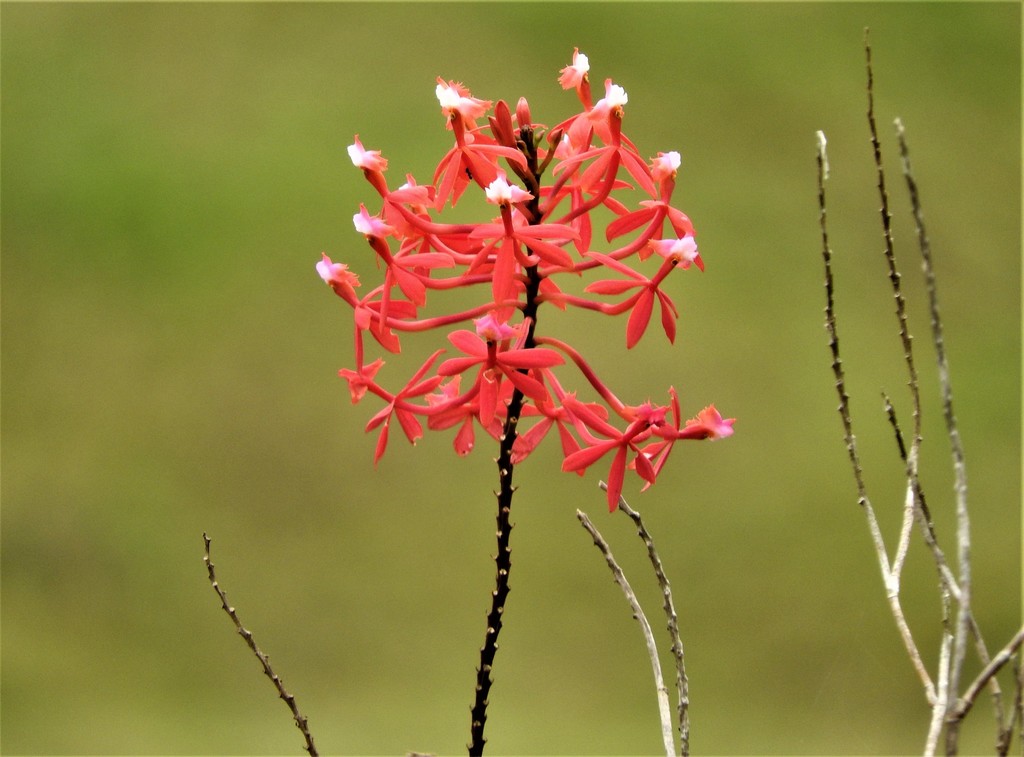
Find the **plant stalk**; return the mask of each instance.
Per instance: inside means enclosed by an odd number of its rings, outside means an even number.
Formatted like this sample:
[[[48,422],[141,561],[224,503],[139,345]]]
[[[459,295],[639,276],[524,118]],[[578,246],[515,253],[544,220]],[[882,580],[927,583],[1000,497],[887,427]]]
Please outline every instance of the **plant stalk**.
[[[495,588],[491,592],[492,601],[488,614],[484,643],[480,650],[480,663],[476,672],[475,698],[471,711],[471,741],[468,746],[469,756],[476,757],[482,755],[486,740],[484,736],[489,693],[493,681],[491,673],[498,646],[497,641],[502,627],[505,604],[510,591],[509,576],[511,565],[510,536],[513,525],[509,516],[514,492],[512,452],[517,435],[517,428],[525,397],[519,389],[515,389],[508,406],[497,461],[499,477],[499,489],[497,493],[497,552],[494,558],[496,566]],[[533,348],[541,277],[536,267],[527,268],[526,301],[522,311],[528,329],[524,348]],[[537,158],[532,129],[523,128],[520,144],[539,187],[540,175],[536,170]],[[540,223],[539,197],[535,196],[528,204],[532,224]]]

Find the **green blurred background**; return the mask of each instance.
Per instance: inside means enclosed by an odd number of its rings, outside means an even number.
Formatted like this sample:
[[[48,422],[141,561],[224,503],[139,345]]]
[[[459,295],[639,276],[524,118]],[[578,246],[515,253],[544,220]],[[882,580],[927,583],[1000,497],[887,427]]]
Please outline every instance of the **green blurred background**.
[[[609,76],[629,92],[625,129],[646,156],[674,148],[684,154],[677,201],[696,221],[707,271],[672,278],[681,334],[672,350],[654,332],[626,355],[623,324],[551,313],[544,324],[573,339],[628,401],[661,400],[674,383],[689,415],[710,401],[738,419],[732,440],[681,448],[652,491],[625,490],[655,535],[675,590],[691,680],[692,747],[696,753],[901,753],[921,750],[929,711],[894,629],[844,451],[826,345],[815,173],[815,130],[827,132],[832,173],[828,187],[841,334],[869,488],[890,540],[898,527],[902,477],[878,392],[891,392],[906,424],[910,416],[883,257],[865,112],[862,29],[870,25],[876,64],[876,102],[926,405],[924,483],[943,543],[952,555],[951,479],[914,237],[890,124],[904,118],[932,239],[971,493],[976,613],[993,651],[1004,644],[1020,622],[1021,13],[1019,4],[3,4],[2,13],[3,484],[2,535],[2,748],[5,753],[300,753],[302,738],[220,608],[202,569],[202,532],[210,532],[221,583],[307,715],[323,753],[463,752],[473,680],[493,575],[493,453],[456,458],[446,432],[409,447],[399,435],[375,471],[372,436],[361,433],[373,403],[352,407],[336,369],[351,363],[351,314],[313,272],[322,249],[372,280],[378,274],[350,219],[361,201],[377,201],[344,152],[355,134],[390,158],[392,183],[410,171],[423,183],[448,144],[433,90],[435,75],[463,80],[479,98],[529,98],[535,120],[555,124],[577,104],[555,81],[576,45],[589,55],[596,87]],[[605,514],[596,467],[583,480],[560,473],[554,444],[517,470],[512,585],[487,724],[488,754],[655,753],[660,747],[654,693],[639,628],[573,511],[587,509],[611,542],[660,633],[657,590],[627,518]],[[905,606],[932,668],[940,626],[933,567],[916,541],[904,581]],[[991,750],[992,722],[987,699],[968,720],[964,752]]]

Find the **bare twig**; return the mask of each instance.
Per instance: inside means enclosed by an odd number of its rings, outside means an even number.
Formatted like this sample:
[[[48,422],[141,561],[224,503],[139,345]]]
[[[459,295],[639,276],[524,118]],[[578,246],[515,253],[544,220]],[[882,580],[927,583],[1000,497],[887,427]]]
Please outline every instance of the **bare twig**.
[[[953,408],[951,382],[938,299],[936,278],[932,261],[930,243],[925,227],[918,189],[911,167],[904,126],[900,119],[895,119],[895,124],[903,172],[908,188],[918,239],[929,302],[931,324],[938,365],[938,370],[943,402],[944,416],[947,426],[956,479],[954,484],[957,500],[958,519],[962,509],[966,517],[966,504],[967,486],[964,453]]]
[[[888,268],[888,274],[892,287],[900,338],[908,371],[908,385],[912,399],[914,432],[908,457],[916,472],[921,433],[921,407],[918,376],[913,358],[912,341],[907,322],[906,304],[900,283],[901,277],[896,264],[888,197],[880,145],[874,113],[874,86],[871,49],[866,28],[864,38],[866,58],[868,110],[867,114],[877,178],[877,186],[881,202],[880,209],[884,242],[884,253]]]
[[[644,636],[655,680],[664,749],[667,757],[672,757],[675,753],[675,749],[668,694],[663,677],[654,636],[648,621],[626,577],[614,558],[607,543],[585,513],[577,509],[577,517],[583,526],[590,534],[595,544],[603,554],[616,582],[624,593],[632,609],[634,618],[640,623]]]
[[[935,754],[939,738],[942,732],[948,702],[955,699],[955,691],[952,697],[949,687],[949,675],[950,651],[953,645],[953,635],[944,629],[940,646],[937,678],[938,682],[937,695],[932,707],[932,713],[924,751],[925,757],[930,757]],[[948,622],[948,617],[943,619]]]
[[[255,642],[252,633],[243,626],[234,607],[229,604],[225,593],[218,582],[210,555],[211,538],[204,532],[204,556],[203,560],[206,565],[210,583],[220,599],[222,606],[253,653],[261,663],[264,673],[273,683],[281,699],[285,701],[291,711],[297,727],[301,731],[306,742],[306,750],[311,757],[317,757],[317,752],[312,735],[308,727],[308,720],[298,709],[294,696],[287,691],[278,675],[272,669],[268,656],[261,651]]]
[[[951,595],[959,601],[959,588],[956,580],[947,563],[944,553],[938,544],[930,511],[922,488],[918,480],[914,494],[915,514],[922,530],[922,537],[932,553],[939,572],[940,580],[940,590],[944,595]],[[902,461],[907,465],[907,450],[893,404],[887,394],[883,393],[884,406],[890,423],[893,429]]]
[[[877,519],[866,490],[850,411],[850,399],[846,389],[845,373],[841,360],[834,302],[834,280],[832,270],[832,252],[829,241],[827,226],[827,208],[825,192],[826,141],[824,133],[819,131],[817,156],[820,221],[822,234],[826,297],[825,324],[832,356],[832,365],[839,402],[838,410],[843,424],[845,441],[858,492],[858,502],[864,510],[884,583],[891,612],[907,652],[925,690],[926,697],[930,705],[934,705],[936,698],[935,686],[922,660],[904,615],[899,599],[899,577],[893,573],[884,541]]]
[[[891,562],[865,489],[851,419],[836,328],[831,250],[828,239],[824,185],[828,172],[824,133],[818,132],[818,186],[826,291],[826,324],[846,445],[857,486],[859,503],[864,508],[885,584],[891,611],[912,663],[922,681],[932,711],[924,754],[934,754],[943,736],[945,753],[956,754],[962,721],[983,687],[991,688],[997,730],[996,752],[1005,755],[1018,719],[1024,728],[1024,711],[1020,702],[1022,685],[1018,666],[1015,708],[1007,725],[996,673],[1012,658],[1024,640],[1024,628],[996,657],[991,659],[971,607],[970,533],[967,503],[967,483],[963,449],[952,404],[952,391],[938,302],[936,279],[917,186],[912,172],[902,121],[895,121],[903,172],[909,192],[929,301],[933,344],[936,351],[944,416],[953,459],[958,575],[952,571],[939,542],[919,477],[922,417],[921,395],[900,273],[896,265],[888,194],[874,110],[874,81],[868,29],[864,31],[867,83],[867,116],[879,194],[885,259],[892,291],[911,400],[913,432],[907,445],[889,397],[883,394],[885,407],[905,468],[906,481],[902,525]],[[942,612],[942,633],[934,684],[925,668],[902,611],[899,598],[901,576],[906,563],[914,519],[918,524],[936,565]],[[973,636],[977,654],[984,668],[962,697],[958,696],[969,636]],[[958,602],[955,623],[951,602]]]
[[[885,408],[891,425],[894,431],[901,458],[907,466],[908,481],[904,507],[904,518],[897,555],[893,569],[898,583],[909,543],[911,522],[914,518],[921,524],[925,542],[931,547],[936,564],[942,615],[943,632],[940,650],[939,677],[940,686],[936,701],[932,702],[933,712],[925,754],[933,754],[941,728],[948,699],[948,690],[941,685],[948,674],[949,650],[953,637],[949,631],[951,619],[951,595],[955,590],[956,582],[934,537],[934,529],[919,480],[913,475],[908,462],[906,447],[895,410],[888,396],[883,392]]]
[[[955,705],[954,715],[958,720],[962,720],[970,710],[981,689],[987,684],[1012,657],[1024,642],[1024,627],[1022,627],[1004,648],[998,652],[978,675]]]
[[[871,47],[866,29],[864,39],[866,59],[868,108],[867,113],[877,177],[885,248],[884,252],[894,299],[899,333],[908,374],[908,385],[911,395],[914,432],[906,459],[908,507],[917,507],[917,494],[920,489],[918,477],[922,419],[919,383],[913,355],[912,341],[907,322],[906,305],[896,264],[884,172],[874,110],[874,98]],[[969,567],[968,582],[964,582],[963,571],[958,582],[959,596],[958,616],[955,631],[951,640],[948,631],[944,631],[938,671],[937,697],[933,702],[933,716],[925,753],[933,754],[939,730],[939,712],[941,708],[946,724],[946,753],[951,754],[957,751],[958,726],[950,721],[951,707],[955,704],[966,645],[966,639],[970,626],[969,589]],[[966,509],[964,509],[958,534],[958,543],[961,559],[965,554],[962,539],[967,537],[963,527],[966,522]],[[944,623],[948,628],[949,621],[947,592],[941,591]],[[921,222],[919,205],[914,216]],[[919,233],[923,233],[923,227],[919,225]],[[937,316],[937,310],[933,310],[933,318]],[[951,642],[952,652],[947,648]]]
[[[826,324],[847,447],[857,486],[859,503],[864,507],[884,579],[891,611],[912,663],[921,678],[932,712],[924,753],[934,754],[944,733],[946,754],[957,753],[961,722],[983,686],[991,687],[997,730],[997,751],[1004,752],[1017,717],[1016,709],[1009,727],[1005,725],[1000,689],[995,674],[1020,645],[1020,640],[991,660],[971,607],[970,537],[964,455],[952,405],[952,393],[938,304],[936,280],[917,187],[910,165],[903,124],[895,122],[902,166],[910,197],[929,301],[933,342],[936,351],[944,414],[951,448],[955,478],[954,487],[956,501],[958,576],[952,571],[939,544],[919,478],[922,412],[919,382],[908,324],[906,303],[895,258],[889,202],[874,109],[874,83],[871,48],[867,28],[864,37],[867,81],[867,115],[879,193],[884,249],[911,399],[914,432],[906,444],[891,401],[884,394],[885,406],[907,474],[902,524],[891,564],[864,486],[851,421],[836,331],[830,245],[827,232],[824,184],[828,170],[824,134],[818,133],[818,185],[826,280]],[[926,670],[902,612],[899,599],[900,582],[909,547],[913,519],[918,521],[924,541],[932,553],[938,573],[943,626],[935,684]],[[985,668],[961,699],[958,695],[969,635],[974,637],[977,653]],[[958,603],[956,622],[952,621],[952,600]]]
[[[832,257],[827,225],[827,211],[825,191],[825,181],[827,177],[827,142],[824,132],[818,130],[817,135],[818,192],[821,230],[823,243],[822,251],[825,267],[825,288],[826,292],[825,325],[829,338],[829,345],[832,356],[832,367],[840,403],[838,407],[844,429],[844,435],[858,493],[858,503],[870,510],[870,505],[867,495],[855,437],[852,428],[852,420],[849,408],[850,398],[846,391],[845,373],[840,355],[834,304],[834,282],[831,265]],[[888,573],[888,560],[883,546],[882,550],[884,573]],[[868,517],[874,522],[873,513]],[[880,536],[876,541],[876,547],[880,541]],[[877,529],[872,529],[873,536]]]
[[[639,536],[644,542],[660,588],[663,596],[663,606],[667,619],[667,627],[672,643],[671,650],[675,659],[676,673],[678,727],[680,736],[680,754],[684,757],[689,755],[689,724],[688,711],[689,707],[688,682],[685,670],[684,650],[679,631],[677,614],[674,605],[671,588],[655,545],[638,512],[631,509],[625,499],[620,495],[617,508],[633,520]],[[598,483],[602,490],[607,491],[607,484],[602,481]]]
[[[911,393],[913,434],[908,451],[900,438],[901,453],[906,464],[907,484],[907,495],[905,499],[903,525],[892,572],[892,583],[897,593],[910,533],[909,527],[916,504],[916,494],[919,488],[918,479],[918,466],[921,441],[921,407],[919,383],[913,355],[912,340],[907,321],[906,304],[901,285],[901,274],[897,270],[885,176],[874,111],[874,82],[871,50],[868,33],[865,28],[864,41],[866,60],[867,88],[867,114],[877,178],[884,243],[884,253],[893,294],[900,338],[908,373],[908,387]],[[892,406],[886,396],[887,405]]]
[[[917,505],[919,456],[921,441],[921,402],[918,376],[914,360],[911,335],[909,331],[905,299],[901,285],[901,277],[896,264],[888,197],[880,144],[874,112],[874,82],[869,31],[865,29],[864,37],[867,83],[867,115],[877,179],[884,244],[884,253],[894,300],[900,340],[902,345],[904,361],[908,372],[908,386],[911,396],[913,433],[909,447],[904,457],[907,477],[907,495],[905,499],[903,525],[894,568],[890,578],[888,589],[890,604],[897,602],[903,561],[906,551],[910,519]],[[894,607],[894,615],[913,663],[920,673],[924,669],[916,646],[912,646],[910,632],[900,610],[898,616]],[[935,690],[930,687],[930,680],[925,686],[930,705],[936,706]],[[938,698],[942,698],[943,683],[940,679]],[[948,671],[947,667],[940,665],[940,671]]]
[[[1014,737],[1014,727],[1020,728],[1020,741],[1024,746],[1024,667],[1018,657],[1015,667],[1014,677],[1017,682],[1017,691],[1014,696],[1014,715],[1010,720],[999,747],[998,754],[1004,755],[1010,752],[1010,743]]]
[[[953,654],[950,671],[952,691],[958,690],[971,622],[971,607],[970,532],[967,502],[967,484],[964,454],[952,402],[952,390],[938,301],[936,279],[932,262],[930,244],[924,224],[917,186],[911,168],[903,124],[898,118],[895,122],[903,172],[909,191],[929,301],[932,335],[937,358],[944,416],[950,443],[955,478],[954,487],[956,501],[957,541],[960,598]],[[947,751],[955,752],[959,729],[951,718],[947,732]],[[951,701],[949,715],[953,717],[955,704]]]
[[[939,575],[939,588],[943,611],[943,624],[948,627],[951,612],[950,599],[960,602],[960,586],[946,560],[945,555],[938,542],[931,516],[923,490],[918,482],[915,498],[917,505],[916,514],[926,546],[931,550]],[[993,711],[998,731],[1006,733],[1005,714],[1002,702],[1002,692],[997,678],[992,677],[988,682],[993,702]],[[979,626],[972,612],[968,618],[971,634],[974,638],[976,652],[982,665],[988,665],[991,659]],[[887,414],[894,430],[902,461],[906,463],[906,448],[893,406],[888,396],[883,394]]]

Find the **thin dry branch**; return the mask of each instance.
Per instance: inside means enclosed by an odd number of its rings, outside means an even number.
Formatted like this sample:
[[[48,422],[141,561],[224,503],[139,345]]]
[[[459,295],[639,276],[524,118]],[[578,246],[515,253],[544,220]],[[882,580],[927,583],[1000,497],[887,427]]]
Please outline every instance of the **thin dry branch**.
[[[885,174],[874,111],[874,83],[871,48],[866,29],[864,37],[867,80],[867,114],[880,202],[884,250],[911,397],[913,433],[907,445],[888,396],[882,395],[906,471],[906,488],[901,528],[892,563],[866,493],[850,415],[836,327],[830,245],[827,231],[824,183],[828,172],[824,133],[818,132],[818,184],[826,291],[826,326],[848,453],[857,485],[859,503],[864,507],[880,564],[892,613],[913,665],[920,676],[932,711],[924,753],[934,754],[944,734],[946,754],[957,753],[961,722],[986,684],[991,689],[997,730],[996,751],[1005,755],[1018,719],[1024,721],[1020,700],[1021,689],[1019,669],[1017,694],[1013,713],[1007,726],[996,674],[1022,645],[1024,629],[994,658],[990,657],[971,607],[970,533],[967,503],[967,481],[963,450],[952,404],[952,391],[937,295],[936,279],[916,181],[911,168],[903,124],[898,118],[895,123],[903,172],[910,197],[930,309],[932,338],[937,357],[942,401],[954,472],[958,577],[951,569],[938,540],[919,477],[922,410],[919,384],[900,273],[896,264]],[[910,545],[912,521],[917,520],[926,546],[931,551],[938,573],[943,626],[935,684],[927,674],[900,606],[899,596],[901,576]],[[977,653],[984,668],[962,697],[958,696],[969,636],[973,636]],[[953,600],[958,603],[956,621],[951,620]]]
[[[838,410],[842,420],[846,445],[858,492],[858,501],[865,513],[893,617],[911,662],[923,685],[927,700],[933,707],[936,701],[936,688],[924,664],[905,618],[899,598],[899,580],[892,570],[884,540],[877,519],[866,490],[850,411],[850,399],[846,389],[845,372],[842,365],[834,302],[834,281],[832,269],[832,252],[828,238],[825,184],[827,159],[825,134],[819,130],[817,155],[820,220],[822,234],[826,297],[825,324],[832,356],[832,365],[839,402]]]
[[[871,50],[867,29],[865,29],[864,40],[866,59],[867,89],[867,115],[877,179],[884,244],[884,254],[893,295],[904,361],[908,371],[908,386],[911,395],[913,428],[913,435],[908,450],[904,444],[900,433],[901,454],[905,462],[907,479],[907,495],[905,499],[903,526],[898,544],[892,572],[892,582],[898,591],[906,550],[909,545],[910,525],[916,505],[916,494],[919,489],[918,469],[921,440],[921,405],[918,375],[916,370],[906,310],[906,303],[901,284],[901,275],[896,264],[888,197],[880,144],[874,112],[874,81]],[[886,404],[892,407],[887,397]]]
[[[939,575],[939,589],[942,602],[943,620],[944,625],[948,626],[951,615],[950,599],[960,602],[960,585],[949,566],[944,553],[938,543],[929,508],[921,485],[918,481],[915,496],[917,507],[915,512],[925,544],[931,550]],[[1005,712],[1003,707],[1001,687],[997,678],[993,677],[988,681],[993,703],[993,712],[998,730],[1003,732],[1009,727],[1005,725]],[[974,638],[976,652],[982,665],[988,665],[991,659],[988,649],[976,620],[971,612],[968,619],[971,634]],[[888,396],[883,394],[886,410],[890,424],[893,428],[902,460],[906,463],[906,448],[894,408]]]
[[[220,599],[223,609],[231,619],[239,633],[262,665],[264,673],[273,683],[280,697],[288,706],[293,716],[297,728],[301,731],[306,742],[305,749],[311,757],[317,757],[317,752],[312,735],[308,727],[308,720],[299,710],[294,696],[287,691],[278,675],[272,669],[268,656],[261,651],[255,642],[252,633],[243,626],[234,607],[229,604],[224,590],[220,587],[210,555],[211,539],[204,531],[204,556],[203,560],[206,565],[210,584]]]
[[[923,226],[923,217],[904,142],[901,146],[904,173],[908,180],[931,306],[933,338],[939,354],[940,378],[943,383],[943,398],[947,413],[947,424],[954,447],[954,459],[957,476],[955,488],[957,497],[957,539],[959,570],[957,619],[953,633],[951,653],[946,647],[950,641],[944,631],[938,674],[938,696],[925,753],[934,751],[938,709],[943,707],[945,724],[945,749],[948,755],[958,751],[959,723],[953,717],[968,637],[972,627],[970,604],[970,544],[963,459],[952,411],[951,400],[935,287],[935,280],[931,265],[930,247]],[[866,56],[868,109],[867,113],[879,190],[886,261],[896,307],[896,312],[911,396],[914,433],[906,459],[909,505],[914,506],[919,489],[918,472],[921,437],[921,404],[919,384],[907,321],[905,299],[903,295],[892,242],[891,223],[881,152],[874,112],[873,74],[870,43],[866,29],[864,40]],[[943,591],[944,623],[948,624],[948,598]],[[1001,733],[1001,717],[997,712],[997,727]],[[897,123],[898,134],[902,131],[901,124]]]
[[[1014,710],[1012,718],[1005,731],[999,745],[998,754],[1003,755],[1007,754],[1013,735],[1014,728],[1020,728],[1020,741],[1024,745],[1024,667],[1019,658],[1015,664],[1015,678],[1016,690],[1014,700]]]
[[[924,541],[931,549],[939,577],[939,589],[944,629],[949,630],[951,614],[951,595],[958,594],[957,583],[945,560],[945,556],[937,542],[931,517],[920,481],[911,475],[906,449],[901,428],[891,401],[887,394],[883,393],[884,404],[887,415],[894,432],[900,456],[907,467],[908,483],[905,501],[903,526],[901,530],[899,551],[903,554],[894,563],[894,570],[898,581],[909,542],[911,520],[916,519],[921,526]]]
[[[916,510],[919,506],[917,496],[920,486],[918,477],[922,418],[919,381],[913,354],[912,337],[909,330],[905,299],[901,284],[901,276],[896,263],[888,196],[880,143],[874,111],[874,81],[869,31],[865,29],[864,38],[867,84],[867,118],[877,179],[884,246],[884,254],[895,305],[899,336],[903,350],[903,357],[908,373],[907,385],[911,396],[913,433],[909,447],[904,456],[907,480],[903,525],[888,589],[890,605],[897,602],[902,569],[910,534],[909,526]],[[945,646],[941,648],[937,687],[934,691],[926,684],[926,694],[933,708],[933,716],[925,754],[934,753],[933,735],[941,724],[938,710],[948,708],[950,686],[944,677],[949,675],[951,668],[945,664]],[[898,616],[894,606],[894,615],[913,663],[920,671],[923,664],[915,647],[910,646],[911,633],[900,610]],[[947,616],[948,598],[943,594],[944,620]]]
[[[678,730],[680,735],[680,754],[684,757],[689,755],[689,710],[688,680],[685,670],[685,657],[678,624],[678,616],[675,609],[670,585],[652,537],[646,528],[639,513],[631,508],[624,498],[620,495],[617,508],[633,520],[638,534],[645,544],[656,577],[663,596],[663,607],[667,620],[667,628],[672,642],[671,651],[675,659],[676,673]],[[607,490],[606,482],[602,481],[598,484],[603,491]]]
[[[822,252],[825,266],[825,288],[826,292],[825,325],[829,338],[829,346],[832,356],[832,368],[839,400],[838,408],[844,428],[844,436],[858,493],[858,502],[869,511],[869,519],[874,522],[874,516],[866,491],[856,440],[853,432],[850,408],[850,398],[846,390],[845,373],[840,355],[834,303],[834,280],[832,270],[832,251],[829,241],[827,222],[827,207],[825,191],[825,181],[828,175],[827,142],[824,132],[816,132],[818,146],[817,150],[819,215],[823,246]],[[882,553],[883,573],[888,573],[888,559],[883,546]],[[873,528],[872,532],[873,538],[878,528]],[[877,547],[880,541],[880,535],[875,541]]]
[[[924,751],[925,757],[930,757],[936,753],[937,744],[942,732],[947,707],[946,703],[955,699],[955,692],[952,696],[949,687],[949,674],[950,654],[953,644],[953,635],[944,629],[940,646],[937,677],[938,683],[936,700],[933,705],[931,718]]]
[[[954,468],[958,518],[967,516],[967,484],[964,452],[953,407],[951,380],[943,333],[943,328],[938,301],[937,284],[933,265],[929,238],[926,231],[917,184],[912,171],[903,123],[898,117],[894,122],[899,148],[903,173],[907,184],[915,223],[929,303],[930,317],[942,396],[944,417],[947,426]]]
[[[973,681],[956,704],[954,715],[958,720],[962,720],[971,709],[980,691],[1002,668],[1013,656],[1024,642],[1024,625],[1004,648],[997,653]]]
[[[971,625],[970,529],[967,502],[967,484],[964,454],[952,401],[952,390],[948,362],[945,349],[936,282],[929,241],[924,223],[917,185],[912,172],[902,121],[896,119],[895,124],[903,172],[908,188],[914,218],[929,304],[933,343],[936,350],[944,416],[950,443],[955,478],[954,487],[956,502],[958,566],[960,596],[953,654],[950,671],[950,685],[953,691],[957,691],[966,654],[967,640]],[[958,729],[951,719],[947,734],[947,751],[956,751]],[[949,714],[952,719],[955,704],[951,702]]]
[[[916,506],[915,514],[922,530],[922,538],[931,551],[939,571],[940,579],[940,590],[948,593],[958,600],[959,596],[959,587],[942,550],[938,543],[931,514],[922,487],[917,480],[914,495]],[[895,409],[888,395],[883,393],[884,407],[893,430],[902,462],[907,465],[907,450],[900,425],[896,416]]]
[[[912,400],[914,433],[911,442],[908,459],[916,471],[921,435],[921,406],[918,376],[913,357],[912,338],[909,331],[905,300],[901,285],[901,275],[897,269],[891,222],[892,216],[890,211],[880,144],[874,112],[874,83],[871,48],[867,28],[864,35],[867,79],[867,115],[877,179],[877,184],[880,200],[880,212],[884,242],[884,253],[893,294],[900,338],[908,371],[908,385]]]
[[[614,580],[621,588],[631,607],[634,617],[639,623],[642,629],[655,680],[664,749],[667,757],[673,757],[675,749],[667,687],[665,685],[653,632],[636,596],[622,570],[615,560],[607,543],[585,513],[577,508],[576,514],[578,519],[591,536],[595,544],[602,553],[613,575]]]

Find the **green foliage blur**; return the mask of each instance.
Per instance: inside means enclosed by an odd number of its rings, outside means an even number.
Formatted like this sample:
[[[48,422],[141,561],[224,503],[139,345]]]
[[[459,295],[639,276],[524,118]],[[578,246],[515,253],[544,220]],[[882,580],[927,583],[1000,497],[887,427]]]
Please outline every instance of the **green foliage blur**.
[[[627,354],[623,321],[544,312],[542,327],[574,341],[627,401],[663,401],[674,384],[689,416],[711,401],[737,421],[735,437],[715,444],[681,444],[655,488],[641,495],[631,479],[624,495],[646,518],[673,582],[688,663],[694,753],[904,753],[922,748],[929,710],[894,629],[844,449],[823,325],[824,288],[815,180],[815,130],[827,133],[832,174],[828,186],[840,334],[870,493],[891,543],[899,527],[902,472],[879,392],[892,394],[905,429],[911,419],[884,260],[866,117],[863,28],[871,26],[879,123],[924,397],[924,485],[943,545],[954,555],[951,473],[914,234],[890,123],[904,119],[933,247],[971,494],[976,615],[994,652],[1020,623],[1021,432],[1021,11],[1018,3],[806,4],[2,4],[2,101],[2,752],[10,754],[300,754],[303,740],[221,609],[202,568],[202,532],[210,533],[220,582],[306,714],[322,753],[462,752],[468,738],[473,679],[493,577],[495,456],[483,442],[469,459],[455,457],[449,433],[430,434],[413,449],[394,433],[388,455],[373,469],[372,398],[354,408],[336,369],[351,364],[351,314],[313,272],[322,250],[375,282],[373,255],[350,225],[360,202],[378,202],[344,151],[355,135],[390,159],[393,185],[409,171],[423,184],[449,144],[434,94],[435,76],[464,81],[479,98],[529,99],[535,121],[556,124],[578,105],[555,81],[576,45],[590,57],[595,92],[609,76],[629,92],[624,128],[644,155],[680,150],[679,205],[694,218],[707,271],[673,276],[669,288],[681,311],[677,344],[670,348],[655,328]],[[660,747],[655,696],[640,631],[574,512],[587,510],[611,543],[660,634],[659,593],[628,519],[605,513],[597,466],[582,479],[562,473],[552,443],[517,469],[511,585],[487,723],[488,754],[654,754]],[[904,606],[933,669],[941,623],[933,567],[916,540],[903,585]],[[968,720],[964,752],[991,750],[991,706],[985,697]],[[408,348],[429,352],[438,334]]]

